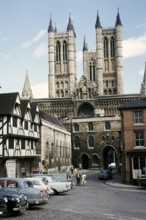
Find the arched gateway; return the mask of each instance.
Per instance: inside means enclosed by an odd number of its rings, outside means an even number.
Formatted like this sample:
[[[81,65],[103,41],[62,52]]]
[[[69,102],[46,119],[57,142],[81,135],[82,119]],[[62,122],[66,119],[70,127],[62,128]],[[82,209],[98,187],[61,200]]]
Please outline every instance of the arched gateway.
[[[114,147],[110,146],[105,146],[103,150],[103,166],[104,168],[108,168],[108,165],[111,163],[116,163],[117,152],[116,151]]]
[[[85,153],[81,155],[81,159],[82,169],[89,169],[89,158],[88,154],[85,154]]]

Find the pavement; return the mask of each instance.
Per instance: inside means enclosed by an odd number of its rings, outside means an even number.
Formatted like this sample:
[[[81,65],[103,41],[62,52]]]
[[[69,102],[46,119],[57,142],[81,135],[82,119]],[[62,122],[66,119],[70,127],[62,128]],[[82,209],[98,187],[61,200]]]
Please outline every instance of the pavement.
[[[113,173],[113,178],[111,180],[107,180],[106,183],[108,185],[119,188],[125,188],[138,189],[142,189],[143,187],[142,186],[134,185],[124,184],[123,182],[122,175],[115,173]]]
[[[116,173],[118,172],[114,171],[113,172],[113,178],[109,180],[106,181],[106,184],[113,187],[121,188],[125,188],[138,189],[144,189],[144,187],[136,185],[132,185],[126,184],[123,183],[122,175]],[[87,173],[91,171],[92,170],[82,170],[82,172]]]

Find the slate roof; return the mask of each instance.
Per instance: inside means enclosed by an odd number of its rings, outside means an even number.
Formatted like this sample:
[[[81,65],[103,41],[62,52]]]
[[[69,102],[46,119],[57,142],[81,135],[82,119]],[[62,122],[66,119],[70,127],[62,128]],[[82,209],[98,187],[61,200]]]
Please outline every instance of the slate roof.
[[[53,124],[65,129],[65,128],[61,122],[55,117],[46,113],[42,111],[40,111],[40,114],[41,118]]]
[[[27,108],[27,106],[29,102],[29,100],[21,100],[22,111],[22,115],[24,118]]]
[[[137,99],[124,105],[118,107],[119,110],[130,109],[131,109],[146,108],[146,99]]]
[[[15,93],[6,93],[0,94],[0,115],[11,115],[13,112],[14,106],[15,108],[15,104],[17,97],[18,95],[19,97],[19,93],[17,92]]]

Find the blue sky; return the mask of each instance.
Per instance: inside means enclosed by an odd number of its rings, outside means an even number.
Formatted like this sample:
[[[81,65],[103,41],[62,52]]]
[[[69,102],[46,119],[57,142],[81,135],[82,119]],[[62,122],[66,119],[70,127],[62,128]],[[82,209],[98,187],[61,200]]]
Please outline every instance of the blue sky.
[[[0,72],[1,78],[0,83],[1,89],[1,93],[14,92],[21,92],[23,87],[26,71],[28,71],[29,77],[33,92],[34,97],[47,97],[48,63],[48,38],[47,31],[51,13],[54,26],[56,22],[58,32],[65,32],[67,27],[68,19],[70,14],[73,21],[77,37],[76,41],[77,53],[77,64],[78,78],[79,80],[82,73],[82,51],[84,34],[89,48],[95,48],[95,25],[97,10],[98,10],[102,27],[114,27],[118,8],[119,8],[123,29],[123,49],[124,83],[124,88],[125,94],[139,93],[145,67],[146,55],[146,0],[71,0],[0,0]]]

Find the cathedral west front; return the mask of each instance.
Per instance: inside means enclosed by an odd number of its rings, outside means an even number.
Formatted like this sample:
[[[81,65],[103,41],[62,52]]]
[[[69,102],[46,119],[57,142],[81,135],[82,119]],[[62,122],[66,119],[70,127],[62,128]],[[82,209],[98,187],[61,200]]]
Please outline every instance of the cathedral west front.
[[[51,16],[48,28],[48,58],[49,62],[48,85],[48,98],[32,99],[32,102],[37,102],[40,109],[46,112],[46,113],[54,115],[61,120],[63,124],[71,133],[72,155],[72,163],[75,168],[80,166],[85,169],[97,167],[101,166],[107,168],[109,164],[113,162],[119,165],[122,161],[121,121],[119,112],[117,107],[135,99],[139,98],[139,94],[130,95],[124,94],[123,65],[122,42],[122,24],[119,11],[118,11],[113,28],[103,28],[100,19],[99,12],[95,17],[95,24],[93,24],[93,28],[95,28],[95,36],[96,42],[95,49],[88,48],[86,38],[83,39],[83,73],[79,81],[77,81],[76,40],[76,34],[74,26],[72,22],[71,16],[69,16],[68,24],[64,32],[58,32],[57,28],[53,26],[53,21]]]

